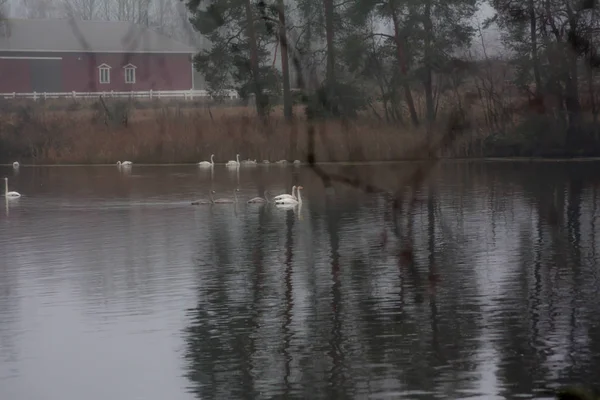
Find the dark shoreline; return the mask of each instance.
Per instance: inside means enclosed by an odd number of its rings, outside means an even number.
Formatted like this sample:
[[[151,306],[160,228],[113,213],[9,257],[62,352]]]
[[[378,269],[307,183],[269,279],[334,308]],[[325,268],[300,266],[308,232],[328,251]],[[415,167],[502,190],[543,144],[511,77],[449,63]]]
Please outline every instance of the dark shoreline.
[[[436,161],[441,162],[449,162],[453,163],[458,162],[522,162],[600,162],[600,156],[590,156],[588,157],[471,157],[441,158]],[[339,166],[348,165],[352,166],[357,165],[386,165],[393,164],[427,162],[432,160],[423,158],[424,159],[408,159],[376,161],[317,161],[316,165],[326,165]],[[31,163],[19,161],[21,167],[115,167],[117,164],[97,163],[56,163],[52,164],[44,163]],[[269,164],[264,164],[260,162],[255,166],[239,166],[243,169],[258,167],[289,168],[308,167],[308,164],[304,160],[301,165],[294,165],[291,161],[286,165],[280,165],[273,162]],[[198,163],[136,163],[134,160],[133,165],[139,167],[167,167],[190,166],[196,166]],[[0,167],[12,167],[12,162],[0,163]],[[215,167],[225,167],[225,163],[215,163]]]

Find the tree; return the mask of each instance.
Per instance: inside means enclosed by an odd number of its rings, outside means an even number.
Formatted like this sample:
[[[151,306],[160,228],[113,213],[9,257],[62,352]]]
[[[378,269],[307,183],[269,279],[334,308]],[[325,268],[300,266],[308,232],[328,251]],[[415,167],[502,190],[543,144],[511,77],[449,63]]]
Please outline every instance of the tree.
[[[10,7],[10,3],[9,0],[0,0],[0,11],[2,14],[2,16],[7,15],[8,13],[6,9],[8,7]]]
[[[85,20],[92,20],[96,18],[100,10],[101,2],[100,0],[63,0],[63,6],[65,9],[67,15],[71,16]]]
[[[352,20],[362,25],[368,21],[369,16],[373,16],[379,20],[384,24],[391,22],[393,32],[389,33],[380,31],[371,33],[371,36],[381,36],[392,40],[395,48],[396,65],[404,92],[406,101],[411,119],[415,126],[419,126],[419,118],[415,106],[410,86],[408,74],[408,69],[409,60],[406,53],[406,46],[408,41],[409,31],[409,25],[404,23],[402,10],[406,7],[404,0],[356,0],[352,5],[349,11]]]
[[[333,85],[335,81],[335,59],[334,28],[334,7],[333,0],[323,0],[324,4],[325,18],[326,35],[327,49],[327,73],[326,78],[329,83]]]
[[[354,83],[361,86],[367,94],[370,88],[377,87],[371,91],[374,102],[382,103],[384,115],[387,121],[397,121],[404,123],[401,95],[398,90],[400,86],[400,72],[397,66],[395,44],[392,38],[375,35],[379,21],[371,18],[362,30],[356,30],[353,34],[346,36],[340,51],[340,57],[348,72],[355,77]],[[368,101],[375,115],[381,118],[372,101]],[[378,92],[378,97],[373,93]]]
[[[369,17],[377,18],[379,25],[392,26],[389,30],[381,29],[372,31],[367,37],[378,36],[388,39],[388,43],[393,43],[400,83],[403,89],[410,117],[414,125],[418,126],[420,122],[412,94],[413,82],[419,81],[423,84],[426,107],[426,118],[429,123],[433,122],[436,112],[434,86],[434,75],[440,72],[458,49],[465,48],[470,44],[475,30],[468,24],[477,9],[475,0],[426,0],[422,1],[408,0],[356,0],[350,10],[351,18],[361,24],[367,23]]]
[[[281,44],[281,60],[282,68],[283,90],[284,116],[289,121],[292,117],[292,102],[290,88],[289,59],[288,50],[289,44],[287,38],[287,28],[284,4],[283,0],[277,0],[277,7],[279,19],[279,40]]]
[[[57,17],[59,14],[56,2],[51,0],[21,0],[19,13],[23,15],[27,18],[38,18],[40,19]]]
[[[579,146],[583,136],[580,94],[580,75],[582,70],[589,70],[588,81],[592,99],[594,98],[593,89],[593,74],[590,63],[590,57],[594,51],[593,38],[598,29],[598,8],[594,6],[594,2],[585,2],[569,0],[529,0],[524,3],[517,3],[511,0],[493,0],[492,4],[497,14],[487,23],[496,22],[502,28],[504,41],[515,54],[514,62],[519,72],[515,81],[520,88],[534,98],[529,104],[537,104],[537,110],[549,117],[556,114],[559,119],[559,125],[566,124],[566,145],[572,149]],[[554,98],[556,106],[551,106],[550,98]],[[530,84],[535,84],[534,92],[530,88]],[[587,60],[587,66],[582,65],[583,60]],[[552,109],[557,113],[546,113]]]
[[[453,58],[457,50],[467,48],[471,44],[475,31],[471,24],[472,19],[477,9],[477,0],[426,0],[421,4],[417,3],[410,9],[411,15],[416,21],[415,25],[421,29],[421,38],[415,42],[423,47],[420,56],[420,62],[422,66],[421,77],[424,87],[426,104],[426,117],[430,124],[435,118],[435,95],[433,91],[433,75],[440,72]],[[415,43],[414,39],[410,42]]]
[[[302,56],[304,73],[314,77],[319,77],[316,87],[310,87],[310,95],[307,99],[310,106],[307,110],[308,114],[332,117],[347,117],[355,115],[362,96],[365,101],[364,94],[356,90],[355,80],[356,76],[349,75],[342,53],[348,37],[353,35],[356,27],[353,22],[347,20],[346,15],[348,8],[352,6],[353,1],[335,2],[331,0],[298,0],[296,11],[291,17],[296,21],[294,28],[296,34],[295,51]]]
[[[196,68],[205,74],[210,91],[218,92],[231,84],[237,85],[239,93],[245,97],[254,96],[257,112],[260,117],[265,118],[268,112],[269,100],[264,89],[276,91],[280,81],[274,81],[273,78],[279,75],[267,62],[269,54],[267,45],[276,43],[277,35],[278,14],[276,8],[268,8],[262,0],[255,4],[250,0],[188,0],[187,5],[192,14],[191,22],[196,29],[210,40],[212,47],[199,53],[195,59]]]

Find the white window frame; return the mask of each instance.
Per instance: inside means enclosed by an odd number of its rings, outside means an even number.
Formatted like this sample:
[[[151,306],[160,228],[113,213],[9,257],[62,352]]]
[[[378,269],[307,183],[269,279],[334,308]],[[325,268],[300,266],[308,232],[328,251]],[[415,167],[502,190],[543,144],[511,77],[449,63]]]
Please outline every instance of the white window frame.
[[[124,75],[125,83],[128,84],[135,84],[136,82],[136,71],[137,67],[132,64],[128,64],[122,68],[124,68]],[[133,79],[127,79],[129,78],[128,74],[131,73],[131,78]]]
[[[99,83],[102,84],[110,84],[110,72],[111,68],[109,65],[105,64],[101,64],[98,68],[99,74]],[[103,73],[107,74],[106,75],[106,79],[104,81],[103,78]]]

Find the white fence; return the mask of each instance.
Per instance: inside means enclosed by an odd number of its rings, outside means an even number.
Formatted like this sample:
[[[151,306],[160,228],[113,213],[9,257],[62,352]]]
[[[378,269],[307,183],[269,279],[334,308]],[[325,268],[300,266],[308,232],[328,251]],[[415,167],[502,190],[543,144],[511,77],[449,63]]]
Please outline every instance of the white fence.
[[[5,99],[31,99],[35,100],[42,99],[57,99],[61,98],[65,99],[69,98],[76,99],[88,99],[101,97],[112,98],[143,98],[147,99],[162,98],[175,98],[189,100],[200,98],[210,99],[211,97],[208,91],[204,90],[158,91],[149,90],[151,91],[118,91],[96,92],[53,92],[45,93],[36,92],[28,93],[0,93],[0,98]],[[237,91],[233,90],[224,90],[223,97],[230,99],[235,99],[239,98]]]

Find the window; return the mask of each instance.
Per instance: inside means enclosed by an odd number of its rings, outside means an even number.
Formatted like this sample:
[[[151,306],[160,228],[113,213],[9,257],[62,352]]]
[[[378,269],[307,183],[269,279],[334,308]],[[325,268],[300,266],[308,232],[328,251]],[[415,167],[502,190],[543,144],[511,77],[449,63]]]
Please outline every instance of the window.
[[[129,64],[124,67],[125,71],[125,83],[130,84],[132,84],[136,82],[136,76],[135,71],[136,73],[136,68],[133,64]]]
[[[108,68],[101,68],[100,71],[100,83],[105,84],[111,83],[110,82],[110,69]]]
[[[106,64],[103,64],[98,67],[99,71],[99,80],[100,84],[106,84],[110,83],[110,71],[111,67]]]

